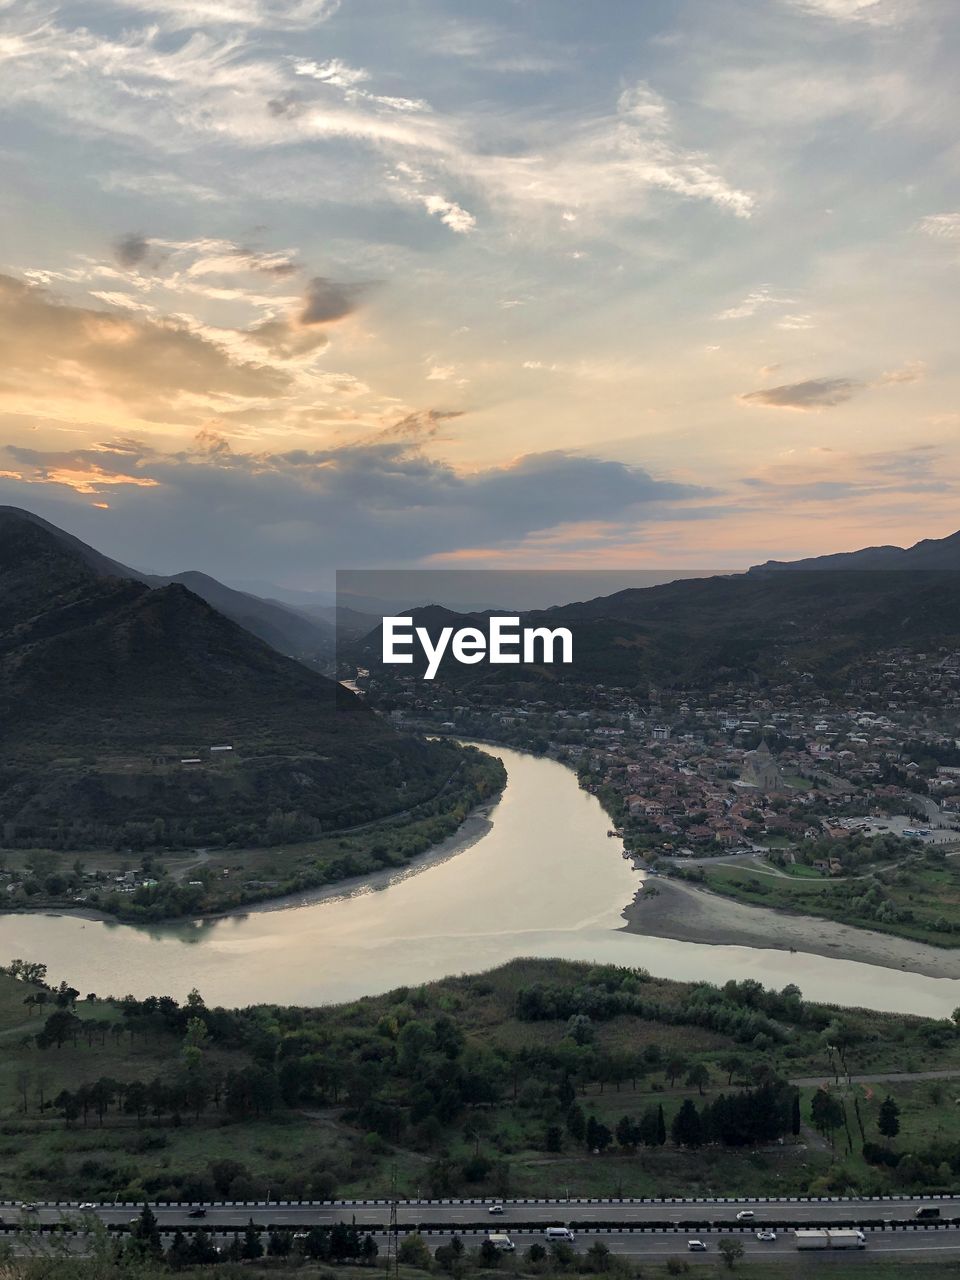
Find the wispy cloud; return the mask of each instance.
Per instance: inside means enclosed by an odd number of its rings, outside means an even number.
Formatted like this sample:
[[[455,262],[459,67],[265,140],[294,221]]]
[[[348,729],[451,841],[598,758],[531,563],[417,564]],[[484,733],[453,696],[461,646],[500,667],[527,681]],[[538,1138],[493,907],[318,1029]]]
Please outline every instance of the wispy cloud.
[[[786,384],[742,394],[739,398],[741,404],[806,411],[838,406],[849,400],[865,385],[855,379],[841,378],[819,378],[791,384]]]

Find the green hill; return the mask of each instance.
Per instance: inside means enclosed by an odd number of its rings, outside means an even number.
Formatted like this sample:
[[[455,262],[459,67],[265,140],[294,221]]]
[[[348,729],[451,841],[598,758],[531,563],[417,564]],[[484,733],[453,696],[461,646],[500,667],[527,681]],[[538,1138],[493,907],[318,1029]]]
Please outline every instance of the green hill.
[[[121,842],[148,823],[156,843],[258,843],[270,815],[285,814],[288,840],[404,810],[437,792],[461,760],[457,747],[400,736],[341,687],[271,649],[179,584],[156,588],[109,573],[111,564],[59,531],[8,509],[0,512],[0,840],[8,846],[98,847]]]

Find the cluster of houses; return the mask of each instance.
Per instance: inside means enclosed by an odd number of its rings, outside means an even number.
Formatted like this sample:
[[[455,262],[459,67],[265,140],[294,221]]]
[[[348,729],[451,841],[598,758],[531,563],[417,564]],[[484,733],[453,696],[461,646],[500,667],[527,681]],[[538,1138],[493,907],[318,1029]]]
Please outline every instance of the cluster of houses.
[[[784,666],[783,681],[739,687],[733,681],[696,694],[649,688],[642,699],[636,691],[600,685],[576,691],[576,706],[541,697],[503,703],[495,682],[480,683],[468,693],[401,677],[391,685],[389,716],[400,726],[477,735],[536,748],[580,765],[586,787],[618,793],[630,828],[661,837],[666,844],[730,847],[778,835],[785,842],[851,834],[851,823],[871,815],[914,814],[919,821],[951,823],[960,813],[960,741],[954,736],[960,723],[960,656],[954,652],[918,653],[897,648],[862,663],[853,682],[831,690],[809,673]],[[377,705],[377,683],[365,671],[361,687],[370,687]]]

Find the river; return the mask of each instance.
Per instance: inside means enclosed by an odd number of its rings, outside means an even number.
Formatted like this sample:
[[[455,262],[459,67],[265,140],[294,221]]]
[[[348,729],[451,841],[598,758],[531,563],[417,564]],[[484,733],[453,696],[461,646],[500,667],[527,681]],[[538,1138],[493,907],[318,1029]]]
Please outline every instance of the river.
[[[579,789],[575,774],[563,764],[496,747],[508,770],[508,784],[486,823],[473,818],[474,839],[456,838],[418,865],[351,889],[224,918],[144,928],[54,913],[0,916],[0,961],[15,957],[46,962],[51,980],[64,977],[85,993],[183,996],[196,986],[209,1004],[242,1005],[258,1002],[314,1004],[337,1002],[463,972],[479,972],[520,956],[557,957],[644,966],[657,976],[718,981],[751,977],[776,987],[795,981],[808,999],[944,1017],[960,1002],[960,983],[828,957],[748,947],[712,946],[622,933],[622,912],[638,887],[640,875],[622,855],[621,841],[606,837],[609,821],[597,800]]]

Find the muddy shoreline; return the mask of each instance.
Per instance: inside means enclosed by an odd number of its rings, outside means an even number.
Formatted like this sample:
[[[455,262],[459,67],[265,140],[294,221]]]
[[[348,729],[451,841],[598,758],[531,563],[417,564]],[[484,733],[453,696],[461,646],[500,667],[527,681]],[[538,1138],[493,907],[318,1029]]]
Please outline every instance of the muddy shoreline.
[[[960,979],[960,950],[943,949],[912,940],[815,917],[799,915],[741,903],[676,880],[655,879],[656,894],[641,893],[625,910],[623,930],[634,934],[709,945],[746,947],[798,952],[846,960],[943,979]]]

